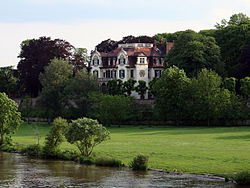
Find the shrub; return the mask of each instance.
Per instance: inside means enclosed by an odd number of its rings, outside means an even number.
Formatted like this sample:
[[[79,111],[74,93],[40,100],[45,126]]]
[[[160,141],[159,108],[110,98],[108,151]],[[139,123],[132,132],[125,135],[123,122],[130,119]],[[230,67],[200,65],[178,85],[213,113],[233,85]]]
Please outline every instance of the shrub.
[[[74,144],[76,145],[80,152],[82,156],[83,156],[87,157],[91,155],[95,146],[106,140],[110,138],[109,135],[110,134],[108,130],[100,124],[99,124],[97,120],[95,120],[88,118],[79,118],[79,119],[72,121],[72,123],[68,130],[68,131],[65,135],[69,143]]]
[[[80,153],[75,151],[69,151],[68,150],[58,153],[58,156],[57,156],[59,159],[66,160],[79,161],[80,157]]]
[[[250,172],[246,171],[243,171],[241,172],[237,174],[236,174],[234,178],[237,183],[237,184],[242,185],[250,185]]]
[[[140,154],[138,155],[135,157],[134,157],[133,161],[130,162],[129,167],[133,169],[134,170],[147,170],[148,166],[148,156],[142,155],[144,154]]]
[[[37,157],[41,155],[42,147],[41,146],[37,144],[32,144],[34,145],[30,145],[26,147],[25,152],[25,154],[26,152],[28,156]]]
[[[123,164],[121,160],[113,159],[114,158],[109,158],[99,157],[101,158],[97,158],[95,162],[96,165],[99,166],[115,167],[119,167],[123,166]]]
[[[89,165],[95,164],[94,158],[92,157],[85,157],[81,156],[79,159],[80,164],[84,164]]]

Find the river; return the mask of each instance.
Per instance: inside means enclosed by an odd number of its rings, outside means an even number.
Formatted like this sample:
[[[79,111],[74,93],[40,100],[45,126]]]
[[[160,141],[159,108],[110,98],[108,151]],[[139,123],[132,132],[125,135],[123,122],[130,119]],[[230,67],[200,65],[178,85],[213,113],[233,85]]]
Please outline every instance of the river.
[[[129,188],[163,187],[214,187],[224,187],[233,188],[237,186],[232,183],[226,183],[220,179],[188,175],[171,175],[161,172],[150,171],[146,173],[140,172],[135,172],[126,168],[109,168],[103,167],[87,166],[68,161],[67,161],[32,159],[22,155],[0,152],[0,187],[90,187],[113,188],[122,188],[124,187]]]

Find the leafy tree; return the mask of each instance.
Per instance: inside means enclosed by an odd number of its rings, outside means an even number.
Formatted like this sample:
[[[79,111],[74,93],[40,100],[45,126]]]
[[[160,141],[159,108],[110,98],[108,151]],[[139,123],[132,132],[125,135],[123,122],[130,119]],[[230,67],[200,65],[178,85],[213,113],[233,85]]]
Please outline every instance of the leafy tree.
[[[180,120],[184,119],[187,111],[186,109],[188,101],[189,91],[190,80],[186,75],[183,69],[179,69],[179,68],[175,66],[171,66],[173,67],[168,68],[163,72],[162,76],[158,79],[157,80],[153,86],[153,90],[155,91],[155,95],[156,99],[155,100],[156,108],[158,108],[162,117],[165,119],[171,119],[175,120],[177,124],[178,124]]]
[[[196,119],[201,120],[207,120],[207,124],[210,125],[210,121],[218,119],[223,117],[224,112],[227,108],[227,107],[231,105],[231,94],[228,89],[221,88],[222,80],[222,79],[218,74],[213,71],[205,69],[201,69],[203,70],[199,74],[198,72],[197,78],[193,78],[191,84],[191,90],[192,92],[190,97],[191,97],[193,102],[191,104],[190,108],[192,111],[193,117],[196,121]]]
[[[247,45],[243,48],[241,53],[240,56],[239,61],[238,76],[239,78],[243,78],[249,76],[250,76],[250,44]]]
[[[184,69],[186,73],[190,76],[193,76],[197,74],[202,68],[215,69],[215,68],[220,61],[220,50],[219,46],[217,46],[214,38],[212,37],[207,37],[201,34],[195,32],[191,30],[188,30],[180,34],[175,42],[173,47],[169,52],[167,56],[166,61],[166,63],[167,61],[169,66],[175,65],[182,69]]]
[[[248,97],[250,96],[250,77],[245,77],[245,78],[240,80],[241,87],[240,88],[241,93],[245,96]]]
[[[72,117],[70,118],[77,118],[88,115],[87,114],[88,110],[90,106],[89,101],[89,95],[93,92],[98,93],[99,91],[99,86],[97,78],[86,71],[86,69],[79,70],[81,71],[76,72],[75,76],[70,79],[70,84],[65,85],[64,93],[69,102],[70,101],[72,102],[67,105],[71,108],[68,109],[72,111]]]
[[[65,140],[65,135],[67,127],[68,129],[68,124],[67,120],[64,119],[60,117],[59,117],[55,119],[54,120],[52,123],[52,127],[51,125],[50,131],[46,137],[45,140],[44,153],[45,151],[47,156],[51,156],[55,155],[56,151],[57,151],[60,144]]]
[[[91,96],[91,100],[94,104],[93,109],[93,115],[101,122],[105,125],[110,125],[113,123],[119,123],[126,120],[130,117],[131,107],[132,103],[131,98],[123,96],[124,95],[117,95],[111,96],[113,95],[107,95],[101,94],[99,95],[93,95]]]
[[[18,79],[15,77],[14,72],[13,66],[10,66],[6,67],[0,67],[0,92],[4,92],[9,95],[12,94],[17,94],[17,83]]]
[[[136,81],[132,79],[128,79],[130,80],[124,82],[123,85],[123,90],[126,94],[127,92],[127,96],[130,96],[133,90],[134,92],[135,88],[134,86],[136,82]]]
[[[63,40],[59,39],[52,40],[50,37],[41,37],[38,39],[33,39],[22,42],[20,55],[17,57],[21,58],[17,66],[20,78],[20,81],[24,88],[27,93],[33,96],[37,96],[40,90],[41,92],[42,86],[39,80],[39,75],[44,72],[44,67],[48,65],[53,58],[61,58],[64,60],[68,60],[71,58],[73,46],[69,43]]]
[[[149,89],[149,95],[151,95],[155,96],[155,95],[157,91],[154,90],[154,85],[156,82],[158,78],[154,77],[156,78],[152,78],[154,79],[149,82],[149,86],[148,91]]]
[[[144,96],[148,88],[146,85],[146,82],[142,80],[140,80],[139,79],[138,84],[135,88],[135,91],[139,94],[141,99],[144,99],[145,96]]]
[[[222,27],[217,28],[210,36],[213,36],[216,40],[217,44],[220,46],[222,59],[225,65],[225,69],[228,77],[234,77],[241,78],[245,76],[243,75],[237,74],[239,67],[239,62],[240,56],[242,52],[242,49],[248,45],[250,40],[250,18],[245,15],[241,13],[233,15],[232,15],[229,21]]]
[[[71,60],[70,63],[71,64],[74,66],[74,72],[78,72],[76,71],[83,69],[87,67],[89,62],[90,62],[90,58],[87,52],[87,49],[85,48],[76,48],[74,52]]]
[[[9,135],[17,130],[21,123],[21,115],[19,111],[18,113],[18,108],[16,103],[12,100],[8,98],[8,96],[4,93],[0,93],[0,134],[1,136],[0,145],[4,144],[5,140],[3,139],[7,136],[5,135]]]
[[[235,91],[236,83],[237,79],[233,77],[229,77],[231,78],[225,78],[224,81],[224,88],[227,89],[232,92],[235,93]]]
[[[79,119],[72,121],[72,123],[67,132],[65,136],[70,144],[75,144],[83,156],[87,157],[91,155],[95,146],[108,139],[109,139],[109,131],[95,120],[88,118],[79,118]]]
[[[108,89],[108,94],[113,95],[122,95],[123,93],[123,84],[122,80],[118,79],[112,79],[114,80],[109,80],[107,85]]]
[[[64,94],[64,88],[69,84],[71,79],[73,75],[73,66],[68,64],[67,62],[61,59],[53,59],[50,65],[45,67],[45,72],[40,74],[40,80],[43,87],[43,89],[41,93],[38,98],[38,103],[42,108],[46,109],[49,113],[50,118],[54,118],[62,114],[62,113],[66,106],[68,101]]]

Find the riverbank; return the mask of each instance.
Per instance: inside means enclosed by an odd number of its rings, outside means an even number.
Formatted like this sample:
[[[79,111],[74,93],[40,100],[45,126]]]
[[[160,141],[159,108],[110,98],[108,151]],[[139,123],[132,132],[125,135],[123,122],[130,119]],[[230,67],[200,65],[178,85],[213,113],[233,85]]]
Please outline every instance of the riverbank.
[[[108,128],[111,133],[111,139],[97,146],[94,151],[94,155],[100,157],[102,156],[120,159],[123,163],[128,164],[137,154],[142,153],[149,156],[149,168],[158,169],[163,169],[167,171],[174,171],[192,174],[212,174],[222,176],[224,177],[233,175],[238,172],[250,169],[250,163],[249,159],[250,153],[249,147],[250,143],[250,127],[163,127],[138,127],[123,126],[119,127],[112,127]],[[49,125],[45,124],[23,124],[19,129],[16,134],[12,136],[13,140],[17,143],[27,145],[36,143],[40,136],[39,143],[43,144],[44,139],[49,130]],[[72,151],[76,150],[76,147],[66,142],[64,142],[61,147],[62,150],[68,150]]]

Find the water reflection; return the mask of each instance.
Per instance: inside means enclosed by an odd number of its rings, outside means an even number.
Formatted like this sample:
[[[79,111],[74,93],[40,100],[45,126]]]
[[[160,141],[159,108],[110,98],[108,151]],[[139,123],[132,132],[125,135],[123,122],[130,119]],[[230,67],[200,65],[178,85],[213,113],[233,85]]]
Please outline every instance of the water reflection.
[[[88,166],[81,165],[73,162],[67,161],[41,160],[28,158],[28,157],[17,154],[3,153],[0,152],[0,187],[100,187],[104,188],[117,187],[139,187],[137,188],[144,187],[237,187],[231,183],[226,183],[218,180],[206,178],[208,179],[196,177],[190,177],[186,175],[168,175],[163,173],[155,172],[144,173],[140,172],[136,172],[123,168],[122,169]]]

